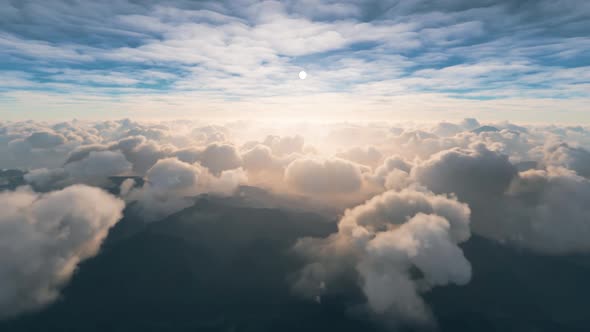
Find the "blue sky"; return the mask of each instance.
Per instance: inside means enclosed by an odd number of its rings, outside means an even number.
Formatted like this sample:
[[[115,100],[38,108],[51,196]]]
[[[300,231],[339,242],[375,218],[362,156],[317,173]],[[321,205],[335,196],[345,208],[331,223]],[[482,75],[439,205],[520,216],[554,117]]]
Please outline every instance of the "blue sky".
[[[524,1],[449,0],[441,1],[322,1],[318,0],[260,1],[131,1],[3,0],[0,5],[0,117],[8,119],[118,118],[128,116],[151,118],[172,117],[211,118],[294,117],[299,118],[338,119],[441,120],[475,116],[482,119],[533,122],[590,122],[587,106],[590,100],[590,2],[582,0]],[[300,80],[297,75],[303,69],[309,74],[307,80]]]

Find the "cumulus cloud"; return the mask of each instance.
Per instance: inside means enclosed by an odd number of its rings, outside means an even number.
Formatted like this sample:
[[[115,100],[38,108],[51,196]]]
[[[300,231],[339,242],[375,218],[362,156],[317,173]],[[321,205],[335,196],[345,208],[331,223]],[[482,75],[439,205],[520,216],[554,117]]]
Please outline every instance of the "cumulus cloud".
[[[502,219],[501,225],[504,237],[508,242],[546,254],[557,254],[586,253],[590,252],[590,244],[587,240],[590,236],[590,208],[588,204],[590,197],[590,181],[568,170],[559,168],[551,168],[547,170],[530,170],[522,173],[514,180],[506,194],[506,198],[499,215]]]
[[[213,193],[221,195],[230,195],[242,183],[246,182],[246,176],[242,169],[222,171],[218,176],[210,174],[207,169],[197,164],[191,164],[183,162],[175,158],[166,158],[159,161],[147,171],[143,187],[131,190],[127,196],[128,200],[137,202],[146,220],[156,220],[191,205],[194,201],[194,196],[204,193]]]
[[[227,144],[213,144],[206,147],[204,150],[197,154],[196,159],[201,165],[208,168],[212,173],[219,174],[223,171],[227,170],[236,169],[242,165],[241,157],[234,146]]]
[[[152,141],[145,141],[135,146],[129,150],[122,150],[128,160],[132,163],[134,172],[138,174],[143,174],[153,166],[159,160],[167,157],[174,151],[174,147],[166,144],[162,145]]]
[[[121,152],[105,151],[93,151],[85,158],[78,161],[66,164],[64,168],[71,176],[82,181],[91,181],[94,179],[101,179],[117,175],[124,175],[132,170],[132,166]]]
[[[587,179],[577,175],[573,171],[558,167],[551,167],[546,170],[530,170],[519,173],[514,165],[509,162],[507,156],[489,150],[479,144],[471,150],[456,149],[442,152],[414,168],[411,173],[414,179],[435,192],[456,194],[461,201],[468,203],[473,212],[473,230],[477,233],[513,245],[549,254],[557,254],[587,252],[589,248],[584,244],[590,224],[586,216],[588,211],[586,202],[590,197]]]
[[[90,144],[88,145],[83,145],[75,148],[69,152],[68,157],[65,163],[67,164],[70,163],[79,161],[87,157],[92,152],[104,151],[108,149],[108,146],[100,144]]]
[[[376,166],[381,160],[383,156],[381,152],[375,147],[371,146],[365,147],[354,147],[343,152],[336,154],[338,158],[349,160],[360,164],[372,167]]]
[[[471,278],[471,267],[458,244],[467,240],[470,236],[469,223],[470,211],[467,205],[447,196],[434,194],[424,189],[416,188],[399,191],[388,191],[356,207],[346,211],[338,225],[338,232],[324,239],[306,238],[297,242],[295,250],[311,261],[301,272],[300,277],[294,288],[308,295],[320,296],[331,287],[332,282],[346,274],[353,274],[366,297],[369,307],[375,314],[393,322],[425,326],[433,324],[431,314],[421,295],[433,287],[451,284],[465,285]],[[316,285],[326,285],[319,289]]]
[[[126,175],[131,172],[132,166],[121,152],[105,151],[100,150],[89,151],[82,153],[76,154],[73,162],[66,163],[63,168],[48,169],[44,168],[32,170],[25,175],[25,180],[39,189],[44,190],[61,187],[71,184],[80,183],[94,185],[101,185],[106,183],[109,177],[121,175]]]
[[[4,318],[24,312],[38,309],[58,299],[60,289],[71,277],[78,264],[82,261],[96,254],[109,229],[122,217],[124,202],[99,189],[81,185],[75,185],[62,190],[43,194],[36,193],[27,188],[0,193],[0,236],[3,250],[0,256],[0,277],[2,289],[0,293],[0,317]]]
[[[25,141],[30,144],[32,148],[41,148],[43,149],[52,148],[65,143],[66,141],[65,137],[59,134],[50,132],[36,132],[27,137]]]
[[[590,152],[584,148],[572,146],[564,142],[560,143],[554,144],[545,147],[543,162],[548,166],[553,166],[564,167],[574,171],[579,175],[590,179]]]
[[[252,172],[258,172],[266,170],[271,170],[276,167],[279,161],[273,154],[271,148],[265,145],[257,144],[257,145],[246,151],[242,154],[243,165],[245,169]]]
[[[391,156],[384,160],[384,162],[374,170],[373,174],[369,175],[370,182],[380,187],[390,189],[399,188],[397,189],[405,188],[408,184],[406,180],[409,176],[412,165],[401,157],[397,156]]]
[[[363,184],[363,180],[360,167],[354,163],[339,159],[318,160],[312,159],[297,159],[288,165],[285,171],[285,181],[295,190],[300,192],[314,195],[329,194],[345,194],[360,191]]]
[[[221,143],[226,141],[231,136],[229,131],[226,127],[215,125],[210,125],[208,126],[200,127],[196,128],[191,131],[191,137],[192,137],[202,144]]]
[[[61,184],[65,184],[68,180],[69,173],[63,168],[49,169],[45,168],[41,168],[28,171],[24,176],[25,181],[37,189],[42,191],[57,187]]]
[[[556,211],[581,208],[582,200],[563,201],[556,198],[533,201],[530,197],[544,197],[566,179],[581,184],[590,176],[589,165],[590,132],[586,127],[544,126],[521,126],[508,123],[482,123],[472,118],[458,123],[353,125],[345,124],[298,125],[270,128],[252,123],[241,122],[225,126],[179,121],[143,123],[126,119],[117,121],[91,122],[74,121],[51,124],[31,121],[0,124],[0,167],[29,169],[23,179],[40,191],[54,190],[78,183],[102,186],[110,185],[109,176],[144,176],[148,182],[143,187],[127,186],[121,191],[127,199],[143,197],[158,207],[158,202],[174,211],[189,204],[190,197],[207,192],[229,193],[240,183],[257,186],[279,192],[313,197],[324,203],[337,203],[339,208],[349,207],[387,190],[400,190],[420,185],[438,194],[453,194],[472,208],[473,232],[505,243],[545,252],[563,253],[584,251],[574,238],[570,238],[572,244],[570,250],[564,245],[550,245],[552,238],[545,239],[546,246],[538,245],[538,237],[524,230],[534,224],[530,210],[542,206],[552,206]],[[184,166],[165,170],[173,180],[175,172],[184,169],[197,177],[196,181],[184,180],[186,187],[158,189],[155,165],[171,158]],[[533,187],[539,192],[526,194],[513,192],[528,171],[544,172],[548,185]],[[568,218],[561,225],[575,225],[578,219]],[[558,220],[558,216],[545,216],[543,220]],[[253,140],[262,133],[265,138],[262,142]],[[313,142],[313,153],[309,147],[305,142]],[[306,137],[292,133],[305,132]],[[170,194],[170,203],[164,198]]]
[[[281,156],[290,154],[295,153],[299,153],[303,152],[304,142],[304,138],[298,135],[291,137],[287,136],[279,137],[281,136],[268,135],[264,141],[263,144],[267,146],[272,150],[275,155]]]
[[[413,169],[413,176],[421,183],[436,192],[457,194],[460,198],[465,199],[479,197],[499,196],[504,192],[518,171],[509,161],[507,156],[489,150],[485,145],[481,144],[471,149],[449,149],[434,155],[429,159]]]

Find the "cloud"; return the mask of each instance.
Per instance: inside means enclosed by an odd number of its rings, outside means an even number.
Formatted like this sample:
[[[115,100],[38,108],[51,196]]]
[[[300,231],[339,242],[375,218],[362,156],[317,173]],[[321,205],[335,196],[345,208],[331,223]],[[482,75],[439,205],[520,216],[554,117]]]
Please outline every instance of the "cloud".
[[[362,182],[361,168],[356,164],[340,159],[331,159],[322,161],[313,159],[297,159],[287,166],[285,173],[285,181],[297,191],[304,193],[315,195],[337,194],[345,194],[361,190]]]
[[[41,4],[29,1],[19,5],[7,4],[0,14],[0,37],[1,53],[7,65],[2,75],[10,78],[0,96],[20,112],[9,113],[11,117],[43,116],[57,107],[84,105],[85,109],[102,110],[115,117],[115,109],[141,109],[148,118],[152,115],[148,109],[160,110],[164,107],[178,115],[205,115],[196,104],[222,106],[236,114],[233,101],[240,101],[239,106],[249,109],[266,97],[276,105],[283,95],[300,100],[332,98],[331,106],[351,106],[356,116],[370,104],[385,119],[398,115],[389,110],[393,100],[400,107],[411,104],[420,112],[416,119],[435,115],[429,111],[441,108],[461,111],[441,112],[440,119],[474,113],[474,107],[501,111],[482,115],[503,119],[514,107],[527,113],[525,120],[538,119],[538,107],[549,104],[562,108],[568,121],[575,122],[587,100],[588,67],[586,63],[588,39],[581,23],[590,9],[582,0],[561,1],[559,6],[547,0],[516,6],[514,1],[501,1],[492,5],[487,1],[452,1],[437,5],[424,1],[402,4],[385,1],[333,2],[328,0],[238,3],[202,1],[137,2],[122,0],[109,4],[84,1],[73,5],[63,0],[50,0]],[[276,108],[290,108],[298,118],[301,110],[290,100],[283,99]],[[311,78],[299,85],[295,74],[304,66]],[[37,109],[41,96],[45,106],[42,112]],[[335,119],[349,112],[339,108]],[[145,68],[146,62],[156,68]],[[475,98],[475,104],[464,98]]]
[[[586,231],[589,225],[585,217],[587,208],[585,202],[590,198],[589,181],[570,170],[558,167],[550,167],[546,170],[530,170],[519,173],[514,165],[509,162],[507,156],[488,150],[483,145],[477,145],[471,150],[463,150],[455,149],[439,153],[412,170],[412,178],[437,193],[453,193],[462,201],[468,203],[473,212],[472,225],[474,232],[501,242],[547,254],[563,254],[588,252],[589,247],[585,245]]]
[[[563,221],[556,215],[537,216],[531,211],[550,205],[555,211],[583,209],[584,179],[588,179],[587,161],[590,144],[590,132],[586,127],[516,125],[508,122],[483,123],[471,118],[458,123],[413,124],[403,123],[359,125],[336,123],[279,125],[270,127],[266,124],[243,122],[218,125],[187,121],[140,122],[125,120],[97,122],[73,121],[52,124],[33,121],[0,123],[0,153],[7,158],[0,159],[0,167],[28,169],[23,179],[39,191],[57,190],[76,183],[111,187],[110,176],[144,176],[147,183],[141,187],[129,186],[121,193],[129,201],[137,200],[147,216],[152,204],[156,212],[147,218],[153,220],[190,205],[194,196],[204,193],[228,195],[240,184],[257,186],[279,193],[311,197],[319,203],[344,208],[356,205],[387,190],[402,190],[420,185],[438,194],[452,194],[472,209],[472,228],[475,233],[504,243],[544,253],[559,254],[586,251],[577,238],[571,237],[569,248],[560,237],[545,236],[541,246],[540,239],[553,223],[582,228],[583,223],[573,216]],[[520,186],[528,171],[543,172],[546,185]],[[582,199],[560,200],[550,194],[567,188],[581,195]],[[183,187],[162,187],[158,180],[158,174],[174,183],[180,179]],[[544,225],[537,234],[531,230],[535,220]],[[523,193],[521,187],[535,192]],[[563,183],[578,183],[568,187]],[[496,128],[490,131],[477,128]]]
[[[47,189],[51,189],[60,185],[67,182],[69,175],[67,171],[63,168],[50,169],[44,168],[39,168],[27,172],[24,176],[25,181],[40,190]]]
[[[71,176],[82,181],[86,180],[91,181],[94,179],[103,179],[110,176],[125,175],[131,171],[132,166],[121,152],[105,151],[93,151],[84,159],[66,164],[65,169]]]
[[[219,174],[223,171],[227,170],[236,169],[242,165],[241,157],[234,146],[226,144],[216,144],[216,143],[206,147],[204,150],[197,154],[196,159],[202,166],[206,167],[214,174]]]
[[[379,150],[375,147],[371,146],[365,147],[354,147],[343,152],[336,154],[337,157],[355,162],[364,165],[373,167],[377,165],[381,160],[383,156]]]
[[[262,171],[268,169],[272,169],[276,165],[278,161],[272,152],[271,148],[265,145],[257,144],[257,145],[246,151],[242,155],[243,164],[245,169],[252,172],[257,172]]]
[[[139,174],[144,174],[148,170],[159,160],[167,157],[173,152],[174,148],[168,145],[161,145],[153,141],[145,141],[127,151],[123,150],[123,152],[128,160],[133,164],[133,171]]]
[[[132,170],[132,166],[121,152],[94,150],[94,145],[91,149],[76,150],[75,154],[71,154],[69,160],[76,160],[67,163],[61,168],[50,169],[44,168],[32,170],[25,175],[25,179],[28,183],[32,184],[38,189],[44,190],[62,187],[72,184],[104,185],[111,176],[129,175]]]
[[[590,198],[590,181],[568,170],[556,168],[551,168],[547,170],[531,170],[521,173],[513,182],[507,193],[507,198],[498,216],[504,218],[500,225],[505,233],[505,240],[515,245],[532,249],[545,254],[559,254],[586,253],[590,252],[590,246],[587,240],[590,235],[590,224],[588,220],[590,209],[587,203]]]
[[[303,270],[294,288],[308,295],[321,296],[323,292],[329,292],[332,283],[348,274],[354,275],[367,299],[369,308],[377,315],[399,325],[409,325],[429,326],[433,325],[431,314],[421,295],[433,287],[451,284],[465,285],[471,279],[471,267],[457,244],[466,241],[470,236],[469,223],[470,211],[467,205],[451,197],[436,195],[423,189],[416,188],[399,191],[388,191],[369,200],[365,203],[346,211],[338,225],[338,232],[325,239],[311,238],[301,239],[294,248],[311,262]],[[321,283],[326,286],[318,289]],[[415,274],[414,269],[420,272]]]
[[[75,185],[62,190],[43,194],[36,193],[27,188],[0,193],[0,235],[3,249],[0,255],[0,277],[3,289],[0,293],[0,317],[4,318],[25,312],[39,309],[57,299],[60,290],[71,277],[80,262],[96,254],[109,229],[122,217],[124,202],[99,189],[81,185]]]
[[[401,181],[401,177],[407,177],[411,169],[412,165],[402,158],[398,156],[391,156],[384,160],[383,164],[377,167],[374,171],[369,177],[370,181],[378,186],[390,189],[396,184],[393,182],[396,178]]]
[[[146,221],[156,220],[187,207],[193,204],[195,196],[204,193],[211,193],[221,195],[231,195],[240,184],[247,181],[246,176],[241,168],[223,171],[217,176],[210,174],[207,169],[197,164],[191,164],[183,162],[175,158],[160,159],[147,171],[143,187],[132,189],[125,198],[130,201],[136,201]]]
[[[65,137],[59,134],[48,132],[36,132],[27,137],[25,141],[30,144],[32,148],[44,148],[42,149],[52,148],[65,143],[66,141]]]
[[[566,143],[560,143],[552,145],[546,147],[544,152],[545,156],[543,161],[545,165],[552,166],[558,166],[567,168],[576,172],[579,175],[590,179],[590,152],[582,147],[573,147]]]
[[[507,156],[489,150],[483,145],[477,145],[472,149],[462,150],[457,148],[444,151],[434,155],[429,159],[412,170],[414,177],[421,183],[436,192],[457,194],[459,198],[470,200],[479,197],[501,196],[517,173],[516,169],[509,161]]]
[[[0,168],[23,168],[24,176],[0,180],[0,186],[11,189],[15,183],[29,183],[42,194],[26,190],[4,193],[2,197],[25,197],[25,203],[12,203],[13,198],[2,200],[17,220],[28,220],[34,205],[58,192],[88,187],[70,185],[89,184],[102,187],[118,195],[128,203],[128,210],[144,222],[156,221],[191,206],[203,194],[240,200],[242,192],[260,192],[254,188],[237,189],[244,185],[266,189],[277,195],[281,203],[263,201],[263,206],[296,202],[297,209],[319,211],[338,221],[338,230],[326,238],[301,238],[295,247],[306,263],[293,284],[295,290],[320,302],[340,293],[363,295],[366,301],[359,310],[387,324],[432,327],[435,320],[424,298],[431,289],[448,285],[463,285],[470,281],[471,269],[461,249],[472,233],[492,241],[499,246],[515,247],[538,256],[588,254],[590,181],[587,166],[590,130],[585,126],[527,125],[466,119],[462,122],[349,124],[345,123],[267,123],[239,121],[219,125],[200,121],[158,121],[144,122],[125,119],[114,121],[71,121],[52,124],[34,121],[0,123]],[[54,272],[36,273],[50,284],[43,284],[48,301],[32,300],[7,316],[34,309],[55,299],[63,283],[61,278],[44,277]],[[57,202],[51,201],[64,225],[69,222],[69,213],[78,203],[59,209]],[[55,232],[41,228],[36,236],[47,242],[55,237]],[[48,218],[34,215],[32,227],[41,227]],[[133,178],[107,180],[116,175]],[[34,145],[28,139],[39,133]],[[103,205],[99,199],[92,199],[93,204]],[[77,256],[81,251],[70,249]]]
[[[266,145],[272,150],[275,155],[281,156],[288,155],[294,153],[302,153],[304,145],[304,137],[297,135],[292,137],[286,136],[282,137],[278,136],[268,135],[262,144]]]

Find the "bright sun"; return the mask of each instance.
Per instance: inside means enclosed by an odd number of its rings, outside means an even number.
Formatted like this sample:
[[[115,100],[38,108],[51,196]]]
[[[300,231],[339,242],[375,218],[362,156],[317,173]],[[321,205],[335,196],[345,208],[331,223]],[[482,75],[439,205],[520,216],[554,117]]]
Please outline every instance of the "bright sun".
[[[307,75],[308,74],[304,71],[300,71],[299,74],[299,78],[303,80],[306,79]]]

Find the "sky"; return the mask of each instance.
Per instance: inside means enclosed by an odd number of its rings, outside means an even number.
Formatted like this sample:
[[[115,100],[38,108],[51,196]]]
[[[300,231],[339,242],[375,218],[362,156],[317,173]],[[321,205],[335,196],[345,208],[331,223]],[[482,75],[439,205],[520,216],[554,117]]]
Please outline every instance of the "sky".
[[[207,240],[222,239],[210,249],[189,233],[182,237],[205,255],[208,267],[230,276],[265,283],[275,294],[318,307],[330,318],[330,302],[351,317],[392,328],[405,327],[432,330],[440,323],[454,325],[446,304],[466,303],[459,320],[474,331],[500,327],[543,332],[558,325],[563,332],[590,324],[582,307],[590,245],[590,0],[493,1],[489,0],[343,1],[321,0],[256,1],[128,0],[0,0],[0,307],[0,330],[13,319],[45,317],[54,325],[84,319],[58,306],[72,297],[67,288],[71,283],[92,306],[73,305],[108,322],[87,293],[103,275],[126,275],[117,268],[91,276],[91,287],[76,285],[77,271],[91,271],[82,263],[126,243],[138,243],[135,230],[150,234],[152,227],[181,231],[175,222],[201,223],[189,213],[196,211],[221,230],[201,233]],[[296,307],[269,299],[241,283],[226,282],[195,270],[203,279],[183,279],[214,292],[213,308],[234,301],[209,289],[208,278],[224,284],[222,295],[232,291],[231,283],[248,294],[234,306],[260,325],[247,296],[257,296],[278,310],[308,321]],[[145,292],[180,300],[186,313],[193,314],[192,302],[170,294],[158,273],[145,273],[136,264],[119,259],[152,288]],[[119,302],[146,324],[144,307],[133,305],[133,296],[124,291]],[[281,287],[249,273],[266,273],[252,265],[285,268],[271,277],[284,282]],[[263,213],[236,212],[235,228],[221,215],[200,210],[209,206],[226,212],[246,208]],[[175,256],[158,253],[159,260],[192,262],[190,251]],[[501,302],[489,300],[481,288],[493,292],[509,284]],[[239,236],[250,234],[269,236],[248,246]],[[267,261],[247,247],[283,255]],[[175,308],[141,296],[142,306]],[[523,253],[534,255],[530,265],[513,264]],[[223,266],[248,267],[244,273],[224,273]],[[571,266],[571,276],[552,266],[556,261]],[[437,288],[452,300],[437,304]],[[184,320],[175,318],[168,326],[189,327]],[[266,244],[282,242],[283,250],[267,249]],[[254,260],[223,258],[226,253]],[[115,305],[116,317],[128,316]],[[511,267],[507,274],[487,273]],[[245,326],[228,321],[232,330]],[[172,236],[164,239],[177,249]],[[482,274],[494,282],[481,283]]]
[[[582,0],[496,1],[483,0],[405,1],[371,0],[349,1],[310,0],[270,1],[204,1],[172,0],[166,1],[0,0],[0,119],[10,120],[113,119],[128,117],[143,119],[183,118],[200,119],[271,119],[371,121],[409,121],[454,120],[470,117],[491,121],[505,120],[530,123],[590,123],[588,105],[590,98],[590,2]],[[305,80],[299,78],[299,71],[308,72]]]

